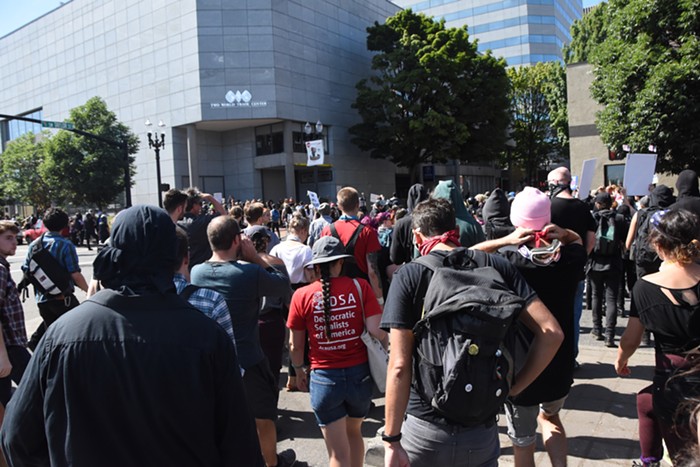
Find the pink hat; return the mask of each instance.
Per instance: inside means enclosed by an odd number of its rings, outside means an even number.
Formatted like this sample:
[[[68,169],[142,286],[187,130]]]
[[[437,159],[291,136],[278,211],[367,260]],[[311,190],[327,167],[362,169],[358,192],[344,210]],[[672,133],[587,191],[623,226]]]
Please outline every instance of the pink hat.
[[[514,199],[511,206],[510,218],[513,225],[517,227],[521,227],[538,231],[551,222],[551,203],[549,197],[544,193],[538,189],[531,187],[525,187]]]

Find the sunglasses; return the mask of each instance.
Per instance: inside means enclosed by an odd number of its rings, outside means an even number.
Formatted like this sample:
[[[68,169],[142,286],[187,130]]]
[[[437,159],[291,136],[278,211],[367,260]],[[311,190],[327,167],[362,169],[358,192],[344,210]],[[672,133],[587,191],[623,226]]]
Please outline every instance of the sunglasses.
[[[529,260],[534,264],[538,266],[546,266],[559,260],[561,244],[558,239],[554,239],[550,245],[545,247],[528,248],[525,244],[521,245],[518,249],[518,252],[524,257]]]

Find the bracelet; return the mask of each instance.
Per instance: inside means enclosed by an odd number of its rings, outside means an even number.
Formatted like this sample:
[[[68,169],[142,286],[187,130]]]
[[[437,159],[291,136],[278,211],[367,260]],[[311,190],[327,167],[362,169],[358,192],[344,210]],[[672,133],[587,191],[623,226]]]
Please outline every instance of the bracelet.
[[[390,443],[398,442],[400,441],[402,437],[402,433],[400,431],[398,434],[394,435],[387,435],[383,430],[381,433],[381,437],[382,441]]]
[[[377,299],[379,304],[382,305],[384,305],[385,301],[384,303],[384,297],[381,297]]]

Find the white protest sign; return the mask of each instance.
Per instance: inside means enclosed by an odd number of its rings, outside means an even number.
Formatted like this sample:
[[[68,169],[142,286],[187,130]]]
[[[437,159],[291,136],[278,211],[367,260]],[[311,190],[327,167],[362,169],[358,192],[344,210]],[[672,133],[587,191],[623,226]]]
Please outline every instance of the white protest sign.
[[[323,140],[315,140],[311,141],[308,141],[305,143],[307,152],[307,166],[311,166],[320,165],[324,164],[324,149]]]
[[[307,191],[307,194],[311,202],[316,209],[318,209],[320,205],[319,199],[317,193],[316,193],[312,191]]]
[[[380,199],[378,194],[371,193],[370,196],[370,202],[373,203],[377,202]]]
[[[223,203],[223,196],[221,192],[215,192],[217,193],[213,193],[213,197],[220,203]]]
[[[654,178],[657,156],[656,154],[628,154],[624,172],[623,182],[628,196],[644,196],[649,194],[649,185],[653,182]]]
[[[573,174],[572,179],[570,186],[572,191],[574,191],[578,189],[578,185],[579,177],[578,175],[574,175]]]
[[[590,193],[594,175],[597,163],[597,159],[590,159],[583,161],[581,173],[578,186],[578,199],[584,199],[588,197]]]

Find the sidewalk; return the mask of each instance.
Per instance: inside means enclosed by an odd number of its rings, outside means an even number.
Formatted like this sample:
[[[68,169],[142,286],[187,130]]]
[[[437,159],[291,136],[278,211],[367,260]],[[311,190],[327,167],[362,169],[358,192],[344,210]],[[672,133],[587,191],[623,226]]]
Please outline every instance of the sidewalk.
[[[653,370],[653,349],[641,347],[630,361],[632,376],[628,378],[618,378],[613,367],[618,349],[606,348],[602,342],[593,340],[589,335],[591,327],[590,310],[584,310],[582,321],[579,360],[581,367],[575,374],[575,382],[562,413],[562,418],[569,441],[569,467],[628,466],[639,456],[638,433],[635,396],[638,390],[649,384]],[[307,393],[290,393],[283,390],[280,395],[279,450],[294,448],[302,465],[323,466],[329,463],[322,437],[311,412]],[[382,445],[375,436],[378,429],[383,426],[384,398],[376,398],[375,405],[362,427],[367,449]],[[499,422],[502,453],[499,465],[506,466],[513,465],[512,446],[506,434],[505,420],[502,416]],[[535,462],[537,466],[551,466],[539,435]],[[380,453],[372,449],[366,460],[368,465],[384,465],[380,461]],[[621,317],[618,321],[618,340],[628,320]]]

